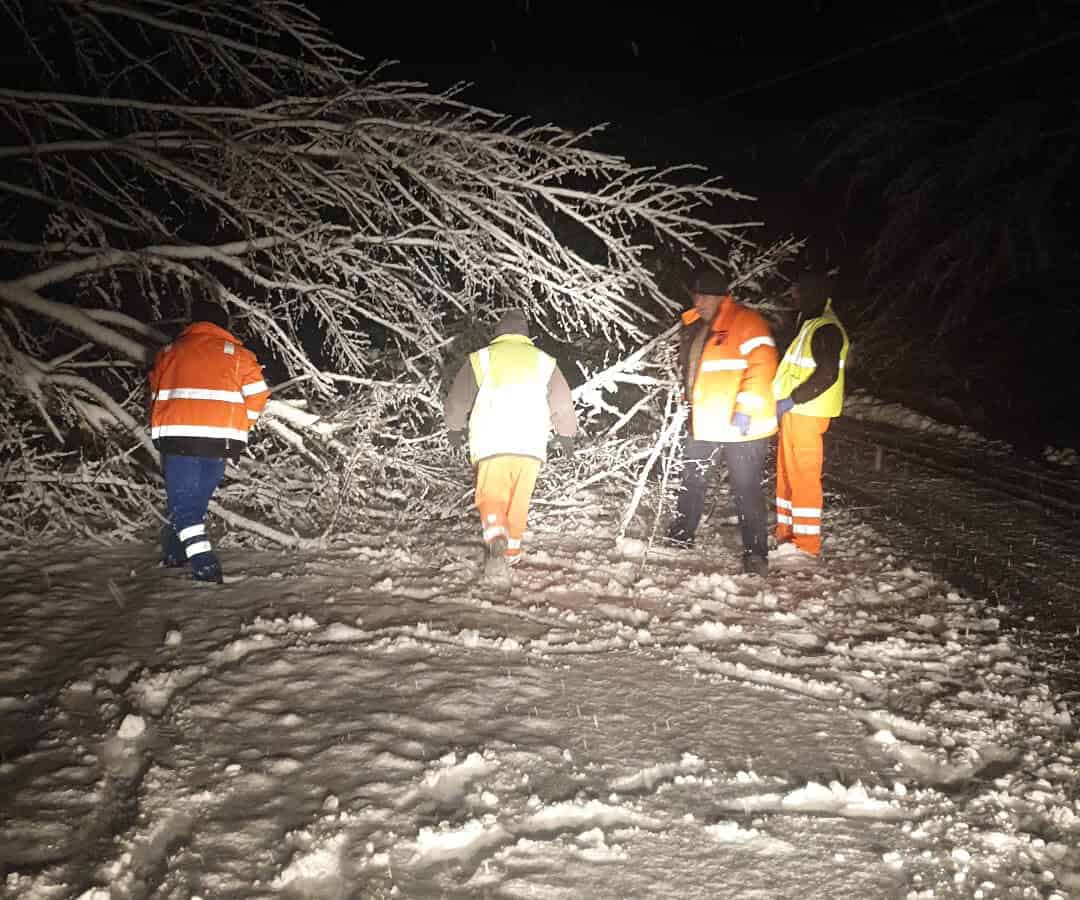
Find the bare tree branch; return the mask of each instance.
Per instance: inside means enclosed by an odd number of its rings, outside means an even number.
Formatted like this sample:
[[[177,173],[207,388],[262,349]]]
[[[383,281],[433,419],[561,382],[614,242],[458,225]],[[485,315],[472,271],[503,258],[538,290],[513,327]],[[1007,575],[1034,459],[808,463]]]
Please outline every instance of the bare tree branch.
[[[670,321],[682,298],[678,272],[701,260],[728,271],[754,302],[768,297],[770,279],[794,243],[758,249],[744,214],[725,224],[713,220],[716,209],[751,199],[692,167],[646,169],[591,147],[596,130],[578,132],[517,120],[466,102],[460,85],[438,93],[421,84],[387,79],[330,39],[297,3],[159,0],[0,0],[25,34],[30,58],[63,53],[77,62],[86,90],[65,90],[45,67],[37,89],[0,88],[0,111],[5,117],[0,209],[14,225],[0,242],[0,459],[17,461],[0,478],[15,509],[0,515],[20,535],[75,526],[76,513],[115,522],[116,533],[131,536],[152,519],[157,482],[145,469],[145,366],[185,319],[192,299],[209,291],[229,306],[239,336],[252,345],[279,384],[246,457],[228,469],[216,513],[230,526],[294,548],[362,516],[461,511],[465,493],[448,459],[440,405],[445,382],[506,308],[523,308],[550,349],[587,374],[574,396],[609,437],[582,456],[590,472],[552,463],[540,486],[540,502],[571,484],[586,490],[606,482],[640,501],[641,457],[670,426]],[[59,460],[79,470],[80,479],[49,479]]]

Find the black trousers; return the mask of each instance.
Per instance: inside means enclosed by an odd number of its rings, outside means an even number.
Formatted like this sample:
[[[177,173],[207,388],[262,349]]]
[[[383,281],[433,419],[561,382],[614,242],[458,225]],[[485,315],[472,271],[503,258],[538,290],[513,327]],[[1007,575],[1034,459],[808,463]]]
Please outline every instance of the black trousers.
[[[767,513],[762,490],[762,474],[769,438],[727,443],[704,441],[688,438],[684,453],[683,485],[669,533],[671,540],[693,542],[703,512],[706,492],[710,478],[721,455],[727,467],[742,539],[744,556],[765,558],[767,554]]]

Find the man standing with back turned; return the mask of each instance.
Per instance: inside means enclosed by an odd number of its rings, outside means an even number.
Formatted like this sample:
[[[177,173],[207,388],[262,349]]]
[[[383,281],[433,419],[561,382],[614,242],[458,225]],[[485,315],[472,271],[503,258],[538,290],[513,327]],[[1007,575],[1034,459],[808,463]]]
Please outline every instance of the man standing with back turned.
[[[167,497],[168,522],[161,533],[165,565],[178,567],[190,562],[193,580],[223,583],[220,563],[210,544],[204,522],[209,502],[224,474],[226,458],[236,459],[247,446],[248,432],[266,405],[270,393],[255,355],[230,333],[228,312],[218,304],[202,298],[192,303],[192,322],[175,341],[158,352],[150,379],[152,440],[160,452]]]
[[[743,573],[767,575],[767,517],[761,483],[762,471],[770,437],[777,432],[771,388],[777,360],[775,345],[764,317],[733,300],[726,277],[712,269],[697,272],[691,290],[693,308],[683,313],[680,355],[685,394],[691,404],[691,422],[684,455],[683,486],[668,537],[674,545],[691,546],[702,515],[709,476],[721,452],[725,461],[741,532]]]
[[[464,446],[466,421],[471,462],[477,467],[475,502],[481,518],[483,539],[486,546],[485,575],[496,580],[508,577],[508,567],[520,560],[529,507],[539,469],[546,456],[548,437],[553,425],[562,453],[571,456],[578,423],[569,385],[553,358],[532,345],[524,312],[514,310],[502,315],[489,345],[471,354],[453,381],[444,408],[451,446]]]
[[[801,277],[789,295],[804,321],[800,330],[783,357],[773,383],[779,431],[777,455],[776,511],[777,517],[776,536],[779,546],[770,556],[775,562],[811,562],[819,556],[821,549],[823,438],[832,418],[840,415],[843,401],[845,361],[850,347],[847,333],[832,309],[831,284],[826,275],[808,274]]]

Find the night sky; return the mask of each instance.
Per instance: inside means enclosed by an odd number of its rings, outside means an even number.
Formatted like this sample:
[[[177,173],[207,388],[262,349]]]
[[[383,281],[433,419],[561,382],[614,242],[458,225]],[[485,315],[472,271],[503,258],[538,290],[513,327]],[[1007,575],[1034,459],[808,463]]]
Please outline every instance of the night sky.
[[[870,117],[930,115],[943,122],[978,123],[1019,102],[1039,108],[1031,130],[1032,156],[1012,156],[998,175],[938,201],[975,208],[992,192],[1005,195],[1049,167],[1066,173],[1033,200],[1037,237],[1045,246],[1023,252],[1047,257],[1034,278],[1021,270],[982,294],[943,350],[958,359],[942,392],[958,397],[963,409],[985,408],[1013,429],[1080,441],[1073,338],[1080,327],[1080,208],[1065,185],[1080,173],[1080,0],[920,0],[903,4],[851,4],[819,0],[782,4],[618,3],[601,0],[508,0],[460,4],[346,3],[341,0],[301,0],[317,13],[336,40],[365,57],[369,65],[397,59],[383,77],[424,81],[437,90],[470,81],[462,99],[504,113],[576,129],[610,123],[595,144],[636,163],[663,166],[695,162],[759,201],[720,211],[727,221],[761,220],[763,241],[797,235],[808,242],[798,266],[839,269],[836,300],[857,304],[873,294],[865,281],[867,250],[880,233],[888,211],[882,193],[853,195],[844,167],[814,174],[856,111],[869,111]],[[41,74],[35,58],[6,57],[8,81],[32,87]],[[898,315],[898,335],[910,342],[928,329],[916,307]],[[924,147],[928,167],[941,164],[940,147]],[[937,384],[913,385],[912,391],[939,391]],[[1004,238],[1025,238],[1024,223]]]
[[[531,0],[434,6],[421,12],[410,4],[380,4],[380,23],[359,20],[330,0],[311,0],[314,7],[338,40],[371,60],[397,59],[393,74],[422,79],[439,88],[464,79],[475,84],[465,98],[492,108],[576,128],[610,121],[606,147],[642,163],[697,162],[730,179],[733,186],[759,196],[774,234],[815,232],[823,246],[830,242],[805,181],[822,150],[814,144],[812,126],[826,117],[857,108],[924,100],[961,107],[1056,93],[1066,99],[1080,35],[1080,13],[1075,2],[1010,2],[943,0],[905,4],[851,4],[812,0],[790,4],[754,3],[723,5],[672,2],[648,4]]]
[[[600,146],[643,164],[701,163],[759,201],[737,211],[738,217],[765,220],[764,237],[802,236],[808,240],[800,265],[840,268],[839,295],[862,292],[866,249],[880,227],[881,206],[864,196],[853,202],[842,170],[831,179],[810,177],[826,153],[824,127],[855,111],[915,110],[948,120],[977,120],[1018,101],[1041,105],[1052,112],[1053,131],[1080,133],[1076,55],[1080,47],[1080,3],[941,0],[903,4],[856,4],[809,0],[800,4],[643,4],[525,0],[418,8],[406,3],[380,6],[380,22],[359,20],[327,0],[310,0],[336,38],[371,61],[397,59],[390,76],[421,79],[439,89],[463,80],[475,83],[464,99],[504,112],[575,128],[610,122]],[[958,396],[962,406],[983,408],[1015,433],[1035,428],[1046,437],[1075,437],[1077,415],[1061,415],[1062,405],[1076,399],[1070,345],[1061,337],[1076,330],[1080,259],[1074,248],[1053,263],[1054,272],[981,298],[970,315],[971,328],[954,333],[950,351],[957,354],[962,377],[940,391]],[[1075,204],[1058,198],[1050,231],[1060,237],[1078,224]],[[1009,396],[993,387],[1009,372]],[[1051,332],[1058,343],[1043,346],[1037,335]],[[924,324],[908,320],[897,327],[917,332]],[[997,188],[1008,192],[1010,173],[1004,170]],[[912,386],[916,392],[938,389],[932,384]]]

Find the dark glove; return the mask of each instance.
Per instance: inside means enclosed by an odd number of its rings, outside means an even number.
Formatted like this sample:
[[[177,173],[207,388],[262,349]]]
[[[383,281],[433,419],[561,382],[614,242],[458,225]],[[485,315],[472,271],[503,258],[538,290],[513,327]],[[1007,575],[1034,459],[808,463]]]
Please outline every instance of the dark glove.
[[[786,413],[790,411],[795,404],[791,396],[777,401],[776,402],[776,416],[778,423]]]
[[[448,432],[448,439],[452,450],[460,450],[464,448],[466,439],[466,435],[464,430],[452,430]]]
[[[744,436],[748,435],[751,425],[751,416],[742,412],[735,412],[730,423]]]
[[[561,455],[567,458],[572,458],[575,453],[575,441],[573,437],[557,435],[556,440]]]

